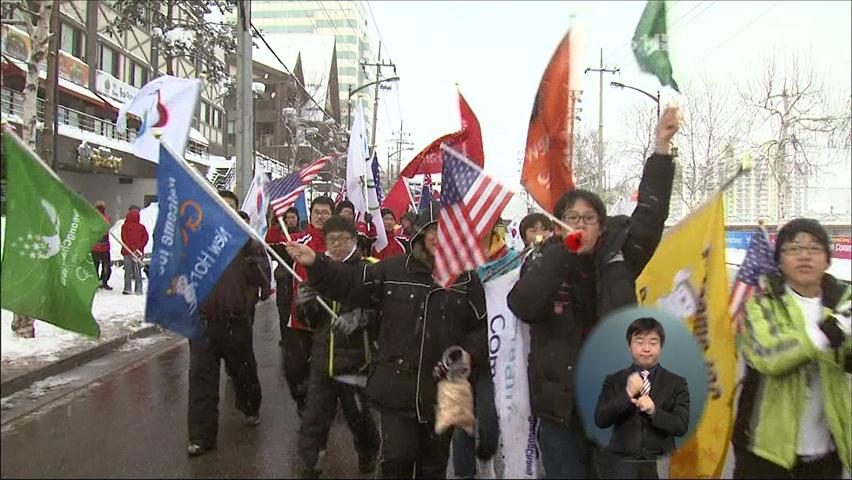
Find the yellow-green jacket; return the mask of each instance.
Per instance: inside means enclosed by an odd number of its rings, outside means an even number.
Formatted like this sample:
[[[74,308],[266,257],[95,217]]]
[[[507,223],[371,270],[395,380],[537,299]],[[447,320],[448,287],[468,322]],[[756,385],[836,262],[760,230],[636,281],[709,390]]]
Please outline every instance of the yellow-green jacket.
[[[744,329],[738,336],[738,343],[746,363],[746,372],[737,412],[733,440],[736,447],[745,448],[758,456],[788,469],[792,469],[796,463],[799,426],[807,402],[808,382],[806,368],[811,363],[817,363],[824,395],[826,417],[839,457],[847,470],[852,464],[852,386],[849,374],[852,370],[852,338],[847,336],[841,348],[837,350],[819,351],[805,331],[805,318],[794,297],[785,292],[783,278],[770,278],[770,287],[765,294],[757,295],[747,302]],[[826,273],[822,283],[824,315],[831,315],[836,307],[850,301],[850,288]]]

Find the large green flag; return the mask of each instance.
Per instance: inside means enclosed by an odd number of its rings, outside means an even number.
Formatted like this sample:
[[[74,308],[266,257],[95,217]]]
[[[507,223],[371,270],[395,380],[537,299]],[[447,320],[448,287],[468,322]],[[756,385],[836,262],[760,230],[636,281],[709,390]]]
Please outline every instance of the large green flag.
[[[47,322],[61,328],[94,337],[99,336],[99,328],[92,315],[92,302],[99,283],[92,260],[91,250],[96,241],[107,233],[108,226],[101,215],[85,200],[71,190],[14,134],[4,128],[2,135],[3,159],[6,165],[7,181],[6,225],[3,245],[1,301],[3,308]]]
[[[654,74],[664,86],[670,86],[679,93],[679,88],[672,75],[672,68],[669,56],[666,11],[666,1],[649,0],[636,27],[632,41],[632,48],[637,63],[643,72]]]

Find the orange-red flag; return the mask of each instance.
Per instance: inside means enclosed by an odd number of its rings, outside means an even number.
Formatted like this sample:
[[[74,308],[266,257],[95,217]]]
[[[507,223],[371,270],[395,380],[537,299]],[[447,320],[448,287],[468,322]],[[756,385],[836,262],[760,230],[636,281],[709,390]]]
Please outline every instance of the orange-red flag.
[[[461,151],[467,158],[480,167],[484,167],[484,152],[481,131],[479,122],[475,114],[459,90],[458,94],[460,115],[462,130],[467,132],[467,138],[461,143]]]
[[[535,98],[528,131],[521,183],[539,204],[551,213],[558,198],[574,188],[572,173],[573,125],[573,109],[571,63],[574,59],[570,52],[572,33],[570,30],[564,37],[557,48],[543,75]]]

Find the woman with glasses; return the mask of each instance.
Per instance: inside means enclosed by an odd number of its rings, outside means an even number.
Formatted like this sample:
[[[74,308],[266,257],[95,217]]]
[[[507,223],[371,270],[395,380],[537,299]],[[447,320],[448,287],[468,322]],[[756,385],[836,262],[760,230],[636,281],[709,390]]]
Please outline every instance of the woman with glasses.
[[[849,374],[852,370],[852,342],[850,322],[850,288],[826,273],[830,260],[831,247],[827,233],[816,220],[800,218],[790,221],[778,233],[775,249],[775,259],[781,274],[768,277],[768,289],[747,301],[744,330],[737,335],[746,364],[746,371],[740,396],[733,438],[735,460],[734,478],[841,478],[843,467],[849,470],[852,463],[852,395]]]
[[[538,441],[547,478],[584,478],[592,476],[591,449],[574,404],[574,369],[584,338],[603,315],[623,306],[636,303],[635,280],[653,254],[660,240],[668,213],[675,165],[671,153],[671,140],[679,127],[678,109],[670,106],[661,118],[656,133],[656,151],[646,162],[640,184],[637,206],[631,217],[623,216],[607,217],[603,200],[593,192],[577,189],[566,194],[557,202],[554,214],[575,230],[583,231],[581,245],[576,253],[570,252],[556,234],[541,256],[524,264],[520,279],[508,296],[509,307],[521,320],[530,324],[531,346],[528,370],[532,411],[539,421]]]

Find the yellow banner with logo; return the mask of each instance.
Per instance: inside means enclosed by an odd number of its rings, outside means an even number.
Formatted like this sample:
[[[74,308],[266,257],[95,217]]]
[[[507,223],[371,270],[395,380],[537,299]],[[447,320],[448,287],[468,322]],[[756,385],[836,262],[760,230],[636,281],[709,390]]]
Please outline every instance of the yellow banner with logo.
[[[735,339],[728,313],[728,286],[725,259],[726,242],[725,238],[723,197],[721,192],[667,232],[654,255],[636,282],[637,296],[642,305],[658,307],[678,317],[682,318],[695,337],[704,354],[708,373],[708,396],[702,418],[689,420],[699,422],[693,436],[671,456],[669,478],[719,478],[723,468],[732,428],[736,365]]]

